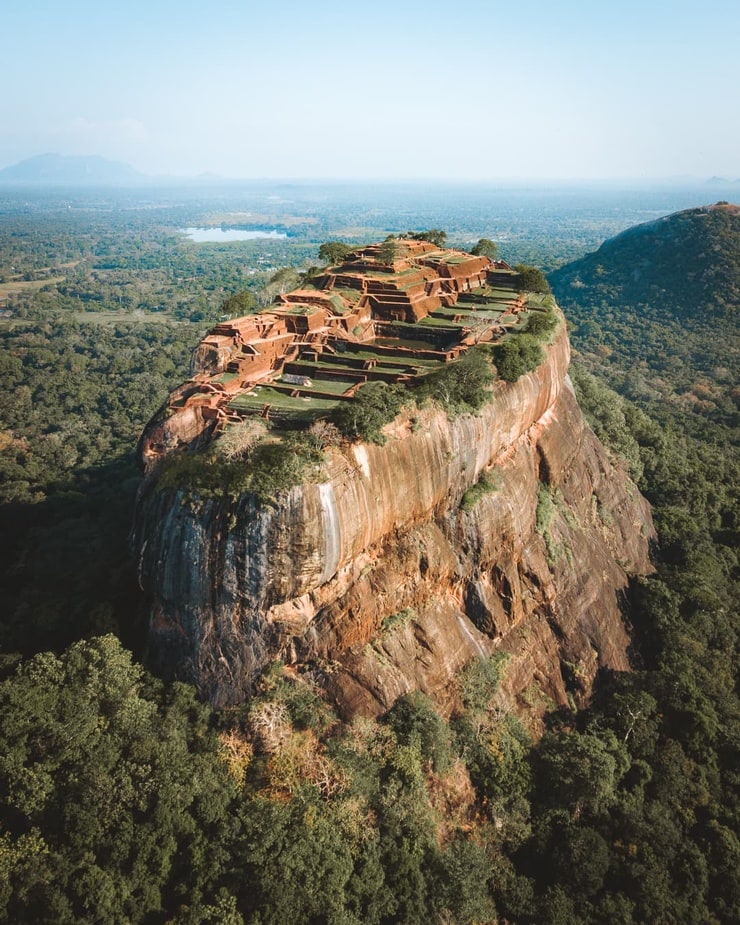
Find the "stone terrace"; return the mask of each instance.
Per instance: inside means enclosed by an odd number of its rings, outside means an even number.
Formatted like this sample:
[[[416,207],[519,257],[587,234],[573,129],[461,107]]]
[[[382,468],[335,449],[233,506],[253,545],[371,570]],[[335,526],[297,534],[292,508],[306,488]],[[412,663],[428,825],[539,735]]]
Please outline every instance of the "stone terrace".
[[[442,249],[426,241],[396,240],[357,249],[338,266],[330,267],[298,289],[279,297],[267,311],[220,323],[201,341],[193,356],[193,378],[170,397],[172,410],[189,408],[215,423],[217,430],[247,415],[258,414],[282,426],[301,426],[332,411],[340,402],[349,400],[368,381],[407,382],[459,357],[473,344],[499,339],[508,329],[521,325],[527,298],[516,289],[518,275],[505,263],[451,249]]]

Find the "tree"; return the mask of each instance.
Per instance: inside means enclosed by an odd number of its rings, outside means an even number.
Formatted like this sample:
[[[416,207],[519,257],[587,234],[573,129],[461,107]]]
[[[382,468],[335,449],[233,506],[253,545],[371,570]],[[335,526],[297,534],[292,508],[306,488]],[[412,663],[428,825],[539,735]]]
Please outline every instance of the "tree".
[[[397,249],[396,239],[392,236],[389,236],[381,245],[378,251],[378,259],[380,263],[391,266],[396,259]]]
[[[251,417],[228,426],[223,434],[216,443],[216,448],[220,455],[229,461],[242,459],[246,458],[254,447],[266,436],[268,429],[264,419],[256,417]]]
[[[490,239],[481,237],[471,250],[471,254],[478,256],[485,256],[493,260],[496,258],[498,250],[497,245]]]
[[[351,401],[343,402],[335,414],[335,422],[340,431],[347,436],[383,444],[382,428],[393,420],[403,407],[406,392],[403,387],[375,381],[366,384],[360,388]]]
[[[428,761],[436,773],[443,773],[449,769],[452,759],[449,728],[435,710],[430,700],[419,690],[404,695],[398,699],[387,715],[386,720],[395,733],[399,743],[403,745],[414,745],[418,747],[423,758]]]
[[[611,734],[597,737],[589,734],[567,733],[560,735],[549,733],[542,738],[537,750],[535,767],[538,803],[556,809],[566,808],[576,820],[584,810],[594,813],[604,812],[615,799],[617,786],[629,763],[626,748]]]
[[[557,317],[552,309],[547,309],[549,310],[536,312],[530,311],[526,331],[531,335],[543,340],[549,336],[555,329],[558,323]]]
[[[519,275],[518,288],[523,291],[542,293],[549,293],[551,290],[546,277],[543,271],[537,267],[524,264],[518,264],[513,268]]]
[[[435,904],[445,915],[438,920],[460,923],[476,923],[497,921],[494,907],[487,889],[491,874],[490,862],[483,848],[473,841],[459,837],[449,845],[439,860],[439,875],[435,877],[432,885],[437,895]]]
[[[443,230],[434,228],[419,232],[410,233],[410,237],[414,240],[423,241],[427,241],[439,247],[443,247],[447,239],[447,233]]]
[[[258,921],[270,925],[289,923],[304,925],[319,921],[347,921],[343,914],[346,887],[353,871],[353,861],[339,826],[333,824],[328,814],[319,812],[316,805],[299,798],[286,804],[258,798],[245,803],[240,812],[240,838],[235,857],[239,874],[236,884],[239,891],[239,906],[248,913],[247,921]]]
[[[489,397],[489,387],[493,379],[492,368],[486,352],[480,348],[472,348],[466,352],[462,359],[446,365],[439,370],[425,377],[418,389],[418,394],[424,398],[433,398],[449,411],[454,413],[480,409]]]
[[[581,896],[591,896],[602,887],[609,865],[609,847],[603,837],[593,828],[572,825],[560,827],[548,859],[560,885],[565,885],[568,890]]]
[[[322,244],[319,249],[319,257],[324,263],[332,265],[340,263],[353,249],[351,246],[337,241],[329,241]]]
[[[297,285],[300,279],[301,274],[295,267],[282,267],[275,272],[270,278],[265,290],[271,299],[275,293],[284,293],[289,291]]]
[[[505,381],[514,382],[524,374],[533,370],[542,362],[543,352],[535,337],[526,333],[516,335],[508,338],[494,348],[494,359],[499,374]]]
[[[221,306],[221,312],[231,318],[236,317],[252,312],[257,307],[257,303],[254,294],[246,289],[226,297]]]

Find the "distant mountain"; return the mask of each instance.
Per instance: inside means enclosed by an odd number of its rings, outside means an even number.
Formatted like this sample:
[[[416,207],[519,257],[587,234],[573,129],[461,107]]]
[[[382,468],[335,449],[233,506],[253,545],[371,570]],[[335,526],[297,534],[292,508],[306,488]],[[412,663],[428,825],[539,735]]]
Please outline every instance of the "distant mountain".
[[[39,185],[108,185],[129,184],[147,180],[148,178],[126,163],[111,160],[98,156],[68,156],[56,154],[43,154],[25,160],[0,170],[0,185],[16,184]]]
[[[651,222],[633,227],[607,241],[595,252],[554,272],[549,278],[557,297],[564,303],[574,301],[583,306],[604,304],[626,306],[648,305],[667,319],[694,318],[698,311],[705,315],[723,314],[740,306],[740,206],[724,202],[713,205],[679,212]]]

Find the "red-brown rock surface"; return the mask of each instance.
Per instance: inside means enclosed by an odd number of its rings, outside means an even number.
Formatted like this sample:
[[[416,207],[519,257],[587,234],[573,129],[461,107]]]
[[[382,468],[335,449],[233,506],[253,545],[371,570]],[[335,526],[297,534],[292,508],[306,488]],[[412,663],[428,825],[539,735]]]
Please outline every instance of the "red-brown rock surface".
[[[384,446],[354,444],[331,450],[324,482],[295,487],[269,505],[251,497],[199,500],[179,490],[159,490],[150,478],[140,493],[134,536],[142,584],[152,595],[151,645],[155,662],[166,675],[192,680],[215,705],[243,701],[260,670],[274,658],[313,667],[344,714],[381,714],[404,692],[419,687],[446,711],[455,704],[455,674],[471,660],[505,650],[511,654],[500,697],[535,714],[548,703],[565,704],[569,693],[586,697],[598,667],[626,668],[628,637],[620,608],[630,575],[649,572],[648,545],[653,533],[649,505],[585,425],[567,376],[569,346],[564,325],[540,368],[511,384],[495,382],[491,401],[477,414],[448,419],[443,411],[422,411],[413,428],[398,424]],[[462,497],[486,470],[497,485],[468,510],[461,508]]]

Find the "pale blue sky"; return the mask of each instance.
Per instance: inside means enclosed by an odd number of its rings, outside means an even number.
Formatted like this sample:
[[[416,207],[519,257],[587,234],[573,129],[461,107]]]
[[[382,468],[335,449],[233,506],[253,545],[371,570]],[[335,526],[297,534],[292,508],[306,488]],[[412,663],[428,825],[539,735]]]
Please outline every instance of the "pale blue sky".
[[[468,0],[464,3],[438,0],[321,0],[254,3],[250,0],[130,0],[119,3],[48,0],[4,0],[0,14],[3,89],[0,95],[0,168],[39,153],[96,154],[127,161],[143,172],[191,175],[209,171],[232,177],[292,177],[575,178],[740,175],[740,4],[735,0],[625,0],[609,4],[579,0]]]

